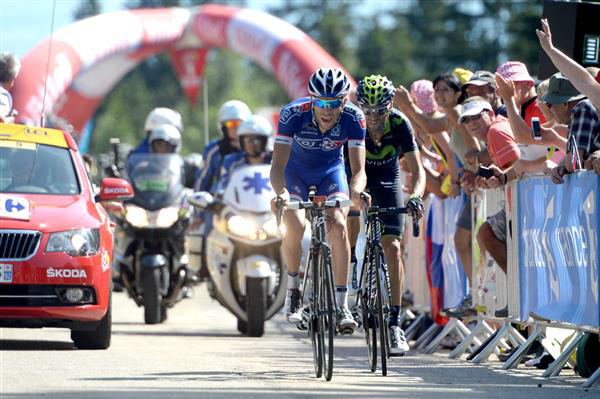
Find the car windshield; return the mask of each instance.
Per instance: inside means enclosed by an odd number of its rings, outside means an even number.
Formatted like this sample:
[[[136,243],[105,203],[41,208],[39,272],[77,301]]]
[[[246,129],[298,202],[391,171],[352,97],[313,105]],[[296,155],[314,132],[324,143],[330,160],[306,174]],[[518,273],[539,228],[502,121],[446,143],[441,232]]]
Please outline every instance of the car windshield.
[[[18,193],[41,194],[71,195],[81,193],[77,177],[70,154],[68,149],[32,143],[3,140],[0,143],[0,193]]]

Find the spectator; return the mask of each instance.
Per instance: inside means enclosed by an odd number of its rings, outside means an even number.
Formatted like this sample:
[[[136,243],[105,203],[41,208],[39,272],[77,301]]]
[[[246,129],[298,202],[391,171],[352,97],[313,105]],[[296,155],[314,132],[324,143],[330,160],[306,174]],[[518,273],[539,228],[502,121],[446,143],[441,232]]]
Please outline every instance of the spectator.
[[[16,57],[16,56],[10,53],[0,53],[0,122],[7,123],[14,123],[15,116],[17,112],[13,108],[13,104],[12,97],[9,91],[13,86],[21,66],[20,62]]]
[[[477,177],[475,181],[476,186],[484,188],[494,188],[505,184],[510,179],[515,177],[510,168],[520,158],[520,152],[507,120],[500,116],[496,117],[491,105],[481,97],[470,97],[465,101],[459,120],[473,136],[487,143],[490,158],[495,165],[489,165],[495,175],[488,179]],[[506,212],[504,209],[490,217],[482,224],[477,233],[477,237],[480,248],[488,252],[503,271],[507,273],[506,218]],[[497,312],[496,317],[504,317],[507,312],[507,307]]]
[[[496,115],[500,115],[507,116],[505,107],[502,104],[501,98],[497,91],[495,78],[493,73],[485,70],[481,70],[475,72],[469,80],[462,85],[462,88],[468,97],[479,96],[483,98],[490,103]]]
[[[541,19],[542,31],[535,29],[537,34],[542,48],[546,53],[557,68],[571,83],[575,88],[588,97],[597,109],[600,109],[600,85],[599,74],[592,76],[581,66],[558,49],[553,45],[551,33],[547,19]]]
[[[576,145],[576,149],[571,146],[567,145],[567,152],[564,162],[559,165],[552,170],[552,180],[558,184],[563,183],[563,176],[574,171],[578,166],[575,161],[579,158],[581,166],[590,155],[595,158],[592,154],[600,149],[600,123],[596,107],[578,91],[562,73],[558,72],[550,78],[549,91],[542,99],[550,108],[558,122],[569,126],[568,143],[572,142]]]

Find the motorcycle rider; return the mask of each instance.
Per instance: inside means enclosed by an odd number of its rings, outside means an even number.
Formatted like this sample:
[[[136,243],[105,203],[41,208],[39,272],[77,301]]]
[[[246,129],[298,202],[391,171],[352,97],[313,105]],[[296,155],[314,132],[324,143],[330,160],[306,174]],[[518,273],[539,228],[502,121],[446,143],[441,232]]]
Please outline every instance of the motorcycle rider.
[[[231,172],[240,166],[248,164],[270,164],[272,155],[268,147],[268,143],[272,135],[273,130],[269,121],[265,118],[259,115],[252,115],[246,119],[241,124],[237,130],[237,135],[241,151],[236,152],[226,155],[223,162],[222,175],[219,185],[220,188],[225,188],[227,184]]]
[[[154,128],[164,124],[172,125],[178,129],[180,133],[180,142],[181,140],[181,133],[183,133],[183,124],[181,116],[178,112],[168,108],[163,107],[159,107],[153,109],[147,116],[145,121],[144,128],[146,135],[138,147],[131,151],[131,154],[136,153],[148,153],[152,152],[150,146],[150,136]]]
[[[240,144],[237,135],[237,131],[242,122],[251,115],[251,111],[247,105],[241,101],[237,100],[231,100],[224,103],[221,107],[218,113],[218,125],[224,137],[213,141],[208,144],[203,151],[204,167],[197,179],[197,183],[196,191],[200,191],[213,192],[217,185],[225,156],[229,154],[240,150]]]
[[[152,128],[149,138],[150,152],[160,154],[179,153],[181,148],[181,133],[175,126],[168,124],[163,124]]]

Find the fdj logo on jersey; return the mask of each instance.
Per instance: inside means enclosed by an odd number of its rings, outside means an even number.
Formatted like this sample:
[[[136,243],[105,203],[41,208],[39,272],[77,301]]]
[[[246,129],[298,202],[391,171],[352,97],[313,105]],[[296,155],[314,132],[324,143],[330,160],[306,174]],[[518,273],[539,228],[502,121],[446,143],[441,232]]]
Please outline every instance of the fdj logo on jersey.
[[[296,142],[302,147],[309,150],[316,149],[320,149],[326,151],[330,151],[338,148],[344,143],[341,141],[333,141],[328,138],[319,139],[315,139],[297,138],[296,136]]]

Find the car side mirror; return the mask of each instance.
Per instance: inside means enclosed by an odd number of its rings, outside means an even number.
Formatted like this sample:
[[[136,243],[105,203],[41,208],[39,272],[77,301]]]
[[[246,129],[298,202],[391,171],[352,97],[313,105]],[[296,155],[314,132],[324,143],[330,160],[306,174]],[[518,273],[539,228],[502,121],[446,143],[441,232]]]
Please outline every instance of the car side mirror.
[[[119,201],[128,200],[134,197],[133,189],[131,185],[127,180],[119,178],[105,178],[101,181],[100,192],[95,197],[96,201]]]

